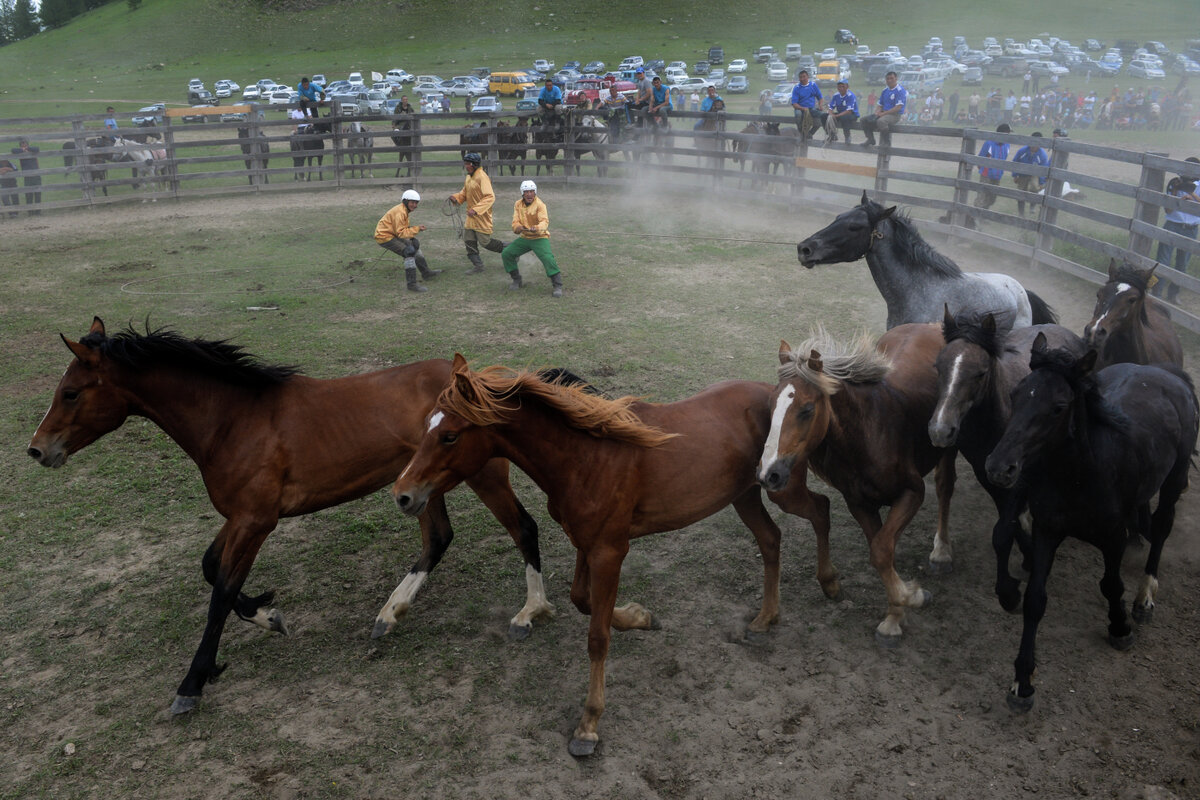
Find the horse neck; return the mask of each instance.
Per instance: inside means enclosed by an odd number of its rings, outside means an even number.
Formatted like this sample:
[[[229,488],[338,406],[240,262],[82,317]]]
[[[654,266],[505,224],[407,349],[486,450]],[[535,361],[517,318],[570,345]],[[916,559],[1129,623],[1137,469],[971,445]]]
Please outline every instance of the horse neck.
[[[192,372],[166,368],[156,368],[138,372],[125,371],[116,380],[128,397],[131,414],[144,417],[155,423],[201,467],[219,439],[230,435],[231,421],[238,419],[238,409],[254,403],[252,391]]]
[[[888,324],[889,328],[898,322],[909,321],[905,318],[893,320],[892,308],[906,308],[910,297],[916,294],[923,294],[925,281],[906,267],[901,259],[894,251],[894,239],[891,235],[891,220],[884,220],[876,227],[865,255],[866,260],[873,279],[885,301],[889,314]]]

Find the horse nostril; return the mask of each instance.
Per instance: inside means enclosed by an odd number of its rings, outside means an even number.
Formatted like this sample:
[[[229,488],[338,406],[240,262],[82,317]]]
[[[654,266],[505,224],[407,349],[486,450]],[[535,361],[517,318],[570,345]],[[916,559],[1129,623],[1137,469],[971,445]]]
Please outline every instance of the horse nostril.
[[[395,499],[398,506],[402,509],[407,508],[411,503],[411,497],[406,494],[397,495]]]
[[[29,447],[27,450],[28,455],[34,459],[39,460],[42,458],[43,454],[41,450],[35,447]]]

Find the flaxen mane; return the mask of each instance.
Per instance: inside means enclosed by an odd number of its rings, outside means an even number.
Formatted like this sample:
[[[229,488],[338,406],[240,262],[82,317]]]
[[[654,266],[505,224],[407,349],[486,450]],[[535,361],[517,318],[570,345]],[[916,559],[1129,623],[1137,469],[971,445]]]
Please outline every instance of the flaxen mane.
[[[188,339],[168,329],[150,330],[148,324],[146,334],[139,333],[131,326],[111,337],[98,333],[91,333],[81,339],[82,344],[97,349],[106,357],[134,371],[166,367],[187,371],[194,371],[224,382],[249,388],[264,388],[281,384],[302,371],[296,366],[266,364],[226,340]]]
[[[456,372],[454,378],[438,399],[438,405],[476,425],[485,426],[501,423],[524,402],[532,400],[561,414],[568,425],[598,438],[611,438],[632,444],[649,447],[660,445],[676,436],[644,424],[628,407],[639,398],[628,396],[613,400],[598,396],[579,386],[547,382],[537,372],[513,370],[502,366],[490,366],[477,371]]]
[[[798,377],[813,385],[827,395],[835,394],[843,382],[857,384],[878,382],[884,378],[891,369],[892,363],[887,355],[877,350],[871,336],[865,331],[848,343],[837,341],[821,326],[810,338],[792,351],[790,360],[778,368],[779,379]],[[811,351],[817,351],[823,366],[820,371],[813,370],[808,363]]]

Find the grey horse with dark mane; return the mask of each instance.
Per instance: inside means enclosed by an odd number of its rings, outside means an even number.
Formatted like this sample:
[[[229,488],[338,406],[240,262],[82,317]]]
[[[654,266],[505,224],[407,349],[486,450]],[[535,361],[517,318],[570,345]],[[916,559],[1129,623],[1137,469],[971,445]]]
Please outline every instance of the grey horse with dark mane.
[[[955,314],[966,311],[993,315],[999,329],[1058,322],[1049,305],[1010,276],[998,273],[964,273],[953,261],[936,251],[923,239],[907,216],[895,214],[896,207],[887,208],[868,199],[865,190],[860,205],[838,216],[830,225],[798,244],[798,258],[808,269],[818,264],[852,262],[865,257],[872,276],[887,304],[887,329],[906,323],[929,323],[942,321],[946,305]]]

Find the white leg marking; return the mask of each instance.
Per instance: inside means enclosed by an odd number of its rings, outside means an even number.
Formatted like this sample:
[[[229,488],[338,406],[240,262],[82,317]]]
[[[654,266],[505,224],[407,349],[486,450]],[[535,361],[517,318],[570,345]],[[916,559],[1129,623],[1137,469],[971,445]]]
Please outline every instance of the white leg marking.
[[[526,628],[532,627],[533,620],[540,616],[555,616],[555,607],[547,600],[542,574],[527,564],[526,569],[527,597],[525,605],[510,621],[510,625]]]
[[[427,577],[427,572],[409,572],[395,589],[379,614],[379,618],[389,624],[394,624],[397,619],[406,614],[415,596]]]
[[[1155,597],[1157,593],[1159,584],[1155,577],[1148,575],[1144,575],[1135,601],[1135,605],[1140,606],[1144,609],[1149,610],[1155,608]]]
[[[772,412],[771,426],[760,461],[759,478],[764,478],[770,468],[777,459],[782,425],[795,396],[795,386],[788,385],[777,399]]]

